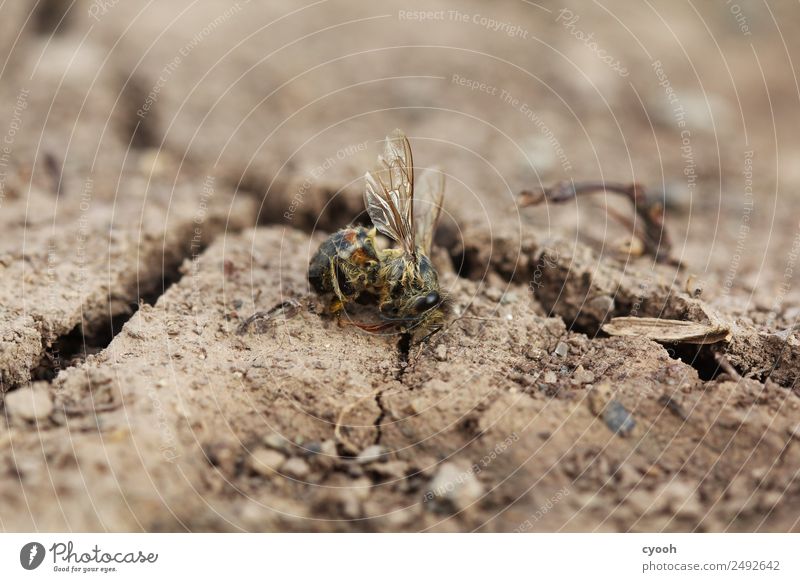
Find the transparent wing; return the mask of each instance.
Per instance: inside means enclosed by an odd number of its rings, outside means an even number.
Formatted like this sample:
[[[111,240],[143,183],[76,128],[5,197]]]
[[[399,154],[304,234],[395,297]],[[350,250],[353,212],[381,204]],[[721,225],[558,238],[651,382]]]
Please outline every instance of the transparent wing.
[[[397,128],[386,138],[384,152],[378,159],[378,168],[373,172],[366,172],[365,205],[370,218],[377,229],[382,233],[398,242],[406,252],[412,255],[416,253],[414,234],[414,184],[412,155],[410,145],[404,133]]]
[[[414,212],[414,222],[416,230],[415,239],[417,244],[426,255],[430,254],[434,235],[440,219],[443,204],[445,180],[444,175],[439,168],[431,168],[424,171],[419,178],[416,189]]]

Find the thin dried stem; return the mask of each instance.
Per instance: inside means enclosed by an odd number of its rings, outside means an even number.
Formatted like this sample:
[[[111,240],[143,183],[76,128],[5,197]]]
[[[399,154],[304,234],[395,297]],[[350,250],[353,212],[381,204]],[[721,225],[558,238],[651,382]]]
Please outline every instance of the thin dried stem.
[[[360,450],[353,442],[342,433],[342,428],[344,424],[345,416],[362,403],[376,397],[382,389],[376,389],[371,393],[354,401],[342,408],[336,422],[334,430],[334,435],[337,442],[341,444],[352,454],[357,454]]]
[[[610,182],[592,181],[580,182],[562,181],[549,188],[534,191],[527,190],[520,193],[519,202],[522,207],[538,205],[546,201],[560,203],[575,199],[580,195],[601,192],[609,192],[623,195],[630,200],[636,213],[642,219],[642,226],[634,233],[642,242],[644,252],[655,258],[656,262],[684,268],[680,261],[671,257],[672,244],[664,225],[664,207],[661,201],[654,197],[648,196],[644,188],[638,184],[626,184]],[[624,221],[628,226],[632,226],[629,221]]]

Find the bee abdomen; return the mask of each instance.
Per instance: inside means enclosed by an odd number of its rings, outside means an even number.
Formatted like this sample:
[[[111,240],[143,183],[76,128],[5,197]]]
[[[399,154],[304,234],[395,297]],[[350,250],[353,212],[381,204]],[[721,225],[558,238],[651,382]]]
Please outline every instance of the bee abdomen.
[[[312,258],[309,265],[308,278],[309,282],[315,291],[322,294],[333,291],[331,273],[331,259],[336,256],[336,249],[332,242],[332,237],[330,237],[322,243],[317,251]]]
[[[376,264],[377,257],[371,243],[367,245],[369,231],[362,227],[343,229],[333,234],[321,244],[309,263],[308,279],[313,288],[321,294],[337,291],[347,297],[354,297],[367,286],[368,281],[367,270],[370,264]]]

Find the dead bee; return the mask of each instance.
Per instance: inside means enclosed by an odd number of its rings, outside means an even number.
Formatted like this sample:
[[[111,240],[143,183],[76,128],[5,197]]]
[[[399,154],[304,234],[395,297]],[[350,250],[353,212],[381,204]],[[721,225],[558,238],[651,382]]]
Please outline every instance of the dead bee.
[[[400,331],[422,335],[425,340],[442,328],[449,302],[439,286],[438,274],[429,257],[434,233],[440,217],[444,192],[444,178],[441,172],[432,169],[424,172],[418,181],[416,191],[410,144],[402,131],[396,130],[386,137],[384,153],[378,159],[379,166],[375,172],[366,172],[365,206],[374,227],[370,229],[358,226],[345,228],[331,235],[320,247],[311,260],[308,274],[309,282],[318,293],[334,295],[328,311],[339,316],[347,305],[364,296],[376,297],[381,317],[381,324],[359,326],[372,332],[394,327]],[[382,250],[377,247],[376,236],[378,231],[398,243],[398,247]]]

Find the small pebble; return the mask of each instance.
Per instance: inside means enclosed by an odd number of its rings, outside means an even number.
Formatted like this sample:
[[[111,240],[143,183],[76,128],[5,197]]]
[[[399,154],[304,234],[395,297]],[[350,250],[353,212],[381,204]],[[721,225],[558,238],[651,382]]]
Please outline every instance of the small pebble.
[[[439,344],[436,348],[435,352],[435,356],[438,361],[446,361],[447,357],[447,347],[443,344]]]
[[[310,462],[315,466],[325,469],[331,469],[339,463],[339,457],[337,451],[335,442],[331,439],[328,439],[319,444],[318,451],[316,446],[314,451],[308,453]],[[311,447],[307,447],[309,450]]]
[[[552,371],[546,371],[543,377],[543,381],[547,384],[553,384],[557,382],[557,375]]]
[[[442,464],[430,482],[426,498],[430,497],[451,507],[447,509],[463,510],[479,499],[483,493],[483,487],[469,468],[463,468],[450,461]]]
[[[310,469],[309,465],[302,459],[298,457],[293,457],[285,462],[281,468],[282,472],[291,477],[298,479],[302,479],[309,475]]]
[[[486,297],[493,301],[498,302],[502,299],[503,294],[502,290],[492,287],[486,289],[484,293]]]
[[[501,305],[505,305],[510,304],[516,302],[518,299],[518,294],[512,291],[504,293],[500,300]]]
[[[145,335],[144,337],[138,330],[135,330],[129,326],[125,326],[124,328],[125,334],[133,338],[141,340],[145,339]]]
[[[694,486],[674,479],[654,491],[637,490],[629,494],[628,501],[635,510],[644,515],[650,515],[668,512],[677,517],[695,519],[703,514],[703,508],[697,496]]]
[[[632,416],[618,400],[611,400],[606,407],[603,413],[603,419],[610,430],[624,437],[629,435],[635,427],[636,423]]]
[[[238,446],[230,442],[221,441],[209,444],[205,448],[206,458],[211,465],[220,469],[223,473],[230,474],[234,472],[239,459],[240,449]]]
[[[667,509],[668,500],[657,496],[654,492],[641,489],[637,489],[627,495],[627,503],[637,514],[641,515],[656,514]]]
[[[539,349],[535,348],[531,348],[526,352],[525,356],[529,359],[533,360],[537,360],[541,359],[542,355],[542,351]]]
[[[408,462],[397,460],[395,461],[391,461],[375,464],[370,467],[370,471],[386,477],[398,480],[405,478],[408,471]]]
[[[554,352],[554,354],[560,357],[566,357],[569,351],[569,346],[563,342],[559,342]]]
[[[285,453],[289,451],[291,443],[284,437],[276,433],[272,433],[263,438],[264,444],[268,447]]]
[[[757,500],[756,505],[761,511],[768,511],[774,508],[785,498],[781,491],[767,491]]]
[[[386,451],[381,445],[372,445],[365,448],[356,458],[356,462],[363,464],[371,463],[376,461],[385,460],[386,456]]]
[[[346,517],[353,519],[360,517],[362,513],[362,504],[369,496],[372,483],[368,478],[363,477],[353,481],[346,489],[340,489],[337,494],[342,511]]]
[[[319,455],[322,451],[322,444],[317,441],[311,441],[306,443],[302,446],[304,454],[308,456],[311,455]]]
[[[5,399],[5,407],[9,414],[23,419],[29,421],[36,421],[45,419],[53,412],[53,403],[51,397],[46,389],[36,389],[28,387],[24,387],[6,394]]]
[[[573,381],[578,384],[585,384],[592,383],[595,378],[594,374],[590,371],[585,370],[581,364],[576,369],[573,374]]]
[[[364,475],[364,471],[362,467],[356,464],[346,464],[346,470],[348,475],[355,478],[360,477]]]
[[[270,449],[259,449],[252,454],[249,460],[251,470],[257,474],[264,476],[271,476],[281,468],[287,458],[280,452]]]

